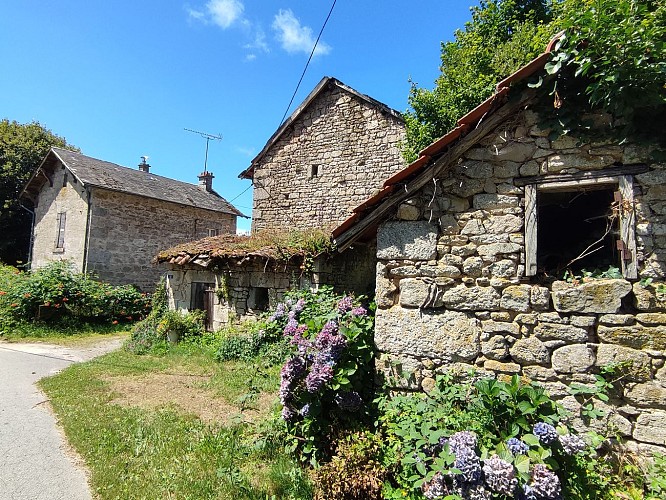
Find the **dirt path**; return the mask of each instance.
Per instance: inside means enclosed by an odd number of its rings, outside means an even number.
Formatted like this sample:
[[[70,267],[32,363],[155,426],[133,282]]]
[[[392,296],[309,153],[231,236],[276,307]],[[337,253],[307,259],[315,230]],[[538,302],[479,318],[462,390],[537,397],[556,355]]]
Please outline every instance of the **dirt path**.
[[[35,385],[40,378],[54,374],[74,363],[88,360],[121,347],[122,339],[116,338],[80,347],[67,347],[38,343],[14,343],[0,342],[0,458],[0,499],[8,500],[86,500],[91,498],[85,470],[80,462],[68,446],[44,395]]]

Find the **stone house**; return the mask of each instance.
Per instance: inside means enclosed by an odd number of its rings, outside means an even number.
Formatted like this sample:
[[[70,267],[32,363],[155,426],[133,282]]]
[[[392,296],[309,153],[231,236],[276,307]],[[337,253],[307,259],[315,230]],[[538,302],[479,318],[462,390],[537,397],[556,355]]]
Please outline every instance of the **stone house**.
[[[253,181],[253,203],[252,232],[258,238],[238,239],[238,246],[245,248],[248,241],[261,240],[265,231],[291,232],[334,227],[350,215],[353,207],[378,192],[384,179],[405,167],[398,145],[404,137],[404,123],[400,113],[332,78],[325,77],[274,134],[240,177]],[[220,249],[228,244],[225,237],[214,241],[204,240],[166,250],[157,258],[168,265],[170,301],[173,308],[209,310],[209,327],[217,328],[232,316],[238,317],[257,313],[274,304],[290,287],[331,285],[340,290],[366,293],[374,289],[374,247],[359,243],[345,252],[344,256],[320,255],[308,270],[302,269],[302,258],[286,262],[274,256],[266,259],[266,249],[228,254]],[[224,282],[230,292],[225,298],[213,292]],[[208,290],[208,299],[204,299],[204,290]]]
[[[331,77],[324,77],[294,112],[276,131],[250,165],[238,177],[253,180],[253,196],[252,230],[281,227],[302,229],[335,226],[347,218],[354,207],[377,192],[386,178],[405,167],[398,145],[404,137],[404,123],[400,113]]]
[[[388,372],[400,366],[402,388],[429,390],[437,373],[475,371],[493,375],[518,375],[541,384],[575,414],[579,412],[580,402],[566,390],[569,383],[593,384],[601,368],[618,362],[629,365],[622,389],[609,400],[605,422],[610,430],[626,439],[630,448],[641,452],[666,451],[666,273],[666,165],[652,152],[666,149],[655,143],[621,142],[608,133],[608,115],[590,114],[597,137],[593,140],[565,135],[553,137],[542,104],[551,97],[544,90],[527,88],[525,79],[544,75],[547,52],[498,85],[493,96],[458,121],[456,128],[421,152],[419,159],[386,181],[382,192],[356,209],[354,215],[332,232],[340,251],[360,241],[376,241],[376,345],[379,352],[378,370]],[[597,280],[582,270],[602,269]]]
[[[32,267],[40,267],[51,261],[70,260],[77,271],[95,274],[102,280],[115,284],[134,284],[145,290],[151,290],[163,271],[151,264],[152,257],[161,249],[179,242],[222,233],[235,233],[237,216],[244,216],[212,189],[213,173],[205,172],[199,176],[199,186],[152,174],[145,161],[135,170],[59,148],[52,148],[26,185],[20,197],[34,205],[34,216],[31,253]]]

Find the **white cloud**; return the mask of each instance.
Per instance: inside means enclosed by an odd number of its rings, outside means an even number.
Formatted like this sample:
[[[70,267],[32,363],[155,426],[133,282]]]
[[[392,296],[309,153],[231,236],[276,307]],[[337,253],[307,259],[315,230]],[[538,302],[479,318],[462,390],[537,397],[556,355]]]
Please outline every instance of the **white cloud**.
[[[212,22],[224,29],[228,28],[241,17],[244,10],[244,6],[243,3],[237,0],[210,0],[206,5],[207,10],[211,18]]]
[[[254,38],[253,41],[244,45],[244,48],[252,50],[255,50],[267,53],[271,51],[266,41],[266,37],[264,32],[260,27],[256,27],[253,34]],[[251,31],[252,26],[248,24],[247,28]]]
[[[278,33],[278,38],[283,48],[288,52],[304,52],[308,54],[311,52],[315,42],[311,28],[305,26],[301,26],[300,22],[294,15],[290,9],[284,10],[281,9],[275,16],[272,26]],[[331,49],[330,46],[320,41],[315,51],[315,55],[324,55],[329,53]]]
[[[186,7],[187,12],[189,17],[194,20],[199,21],[205,22],[205,13],[201,11],[193,9],[189,7]]]
[[[246,55],[245,60],[249,62],[255,60],[257,56],[253,53],[249,53],[251,54]]]

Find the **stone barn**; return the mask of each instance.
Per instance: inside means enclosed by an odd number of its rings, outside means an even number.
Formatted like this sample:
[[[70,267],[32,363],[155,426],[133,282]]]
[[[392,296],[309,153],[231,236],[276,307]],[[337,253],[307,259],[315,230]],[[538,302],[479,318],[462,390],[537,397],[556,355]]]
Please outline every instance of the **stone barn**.
[[[494,95],[458,121],[456,128],[421,152],[419,159],[386,181],[382,192],[357,208],[352,216],[332,232],[340,251],[360,241],[376,241],[376,345],[380,354],[377,367],[384,372],[401,366],[403,388],[429,390],[437,373],[471,370],[492,375],[518,375],[541,384],[576,415],[581,405],[566,389],[569,383],[593,384],[602,367],[620,363],[628,371],[621,389],[604,407],[609,430],[625,438],[630,448],[643,452],[666,451],[666,193],[666,164],[654,159],[665,157],[663,144],[617,140],[610,132],[609,117],[603,113],[587,115],[597,138],[553,134],[543,110],[553,101],[547,90],[527,88],[526,78],[543,75],[548,52],[497,85]]]
[[[144,162],[135,170],[60,148],[52,148],[25,187],[20,197],[35,207],[31,251],[31,265],[38,268],[54,260],[69,260],[77,271],[96,274],[101,280],[114,284],[134,284],[147,291],[152,291],[162,271],[150,262],[159,250],[183,241],[225,233],[236,233],[236,218],[244,215],[213,190],[212,185],[213,173],[204,171],[199,177],[199,185],[173,180],[150,172],[150,165]]]
[[[292,231],[288,233],[264,230],[249,236],[225,235],[182,244],[161,252],[155,260],[167,265],[167,288],[170,308],[177,310],[206,310],[207,329],[216,330],[237,318],[256,316],[281,302],[285,292],[291,289],[313,288],[328,284],[339,291],[353,291],[359,294],[373,293],[370,284],[374,282],[374,247],[360,244],[353,250],[341,254],[333,251],[329,232],[316,230]]]

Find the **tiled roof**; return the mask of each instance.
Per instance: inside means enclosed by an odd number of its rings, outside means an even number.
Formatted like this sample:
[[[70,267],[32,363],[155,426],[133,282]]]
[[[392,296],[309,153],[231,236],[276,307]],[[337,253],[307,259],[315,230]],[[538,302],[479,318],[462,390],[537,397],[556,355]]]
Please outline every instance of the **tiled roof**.
[[[446,151],[456,144],[464,139],[466,135],[482,125],[489,115],[502,106],[506,101],[510,86],[533,75],[538,71],[543,69],[553,49],[562,34],[557,34],[547,46],[546,51],[497,84],[495,93],[457,121],[456,127],[424,149],[419,154],[419,158],[384,182],[384,187],[380,192],[357,207],[353,210],[354,214],[333,230],[332,234],[341,251],[363,235],[363,231],[350,239],[342,236],[363,220],[373,216],[373,211],[393,193],[399,191],[399,186],[403,185],[430,167]],[[365,233],[373,226],[369,226],[364,231]],[[342,240],[344,238],[344,244],[340,244]]]
[[[49,155],[53,154],[71,171],[82,184],[96,187],[170,202],[245,217],[242,213],[222,197],[214,192],[208,192],[196,185],[133,169],[97,159],[64,149],[53,147]]]
[[[300,105],[282,124],[270,138],[261,151],[252,161],[250,166],[245,170],[239,174],[239,178],[246,179],[252,179],[254,174],[254,168],[261,160],[271,147],[276,143],[291,124],[295,122],[315,98],[326,89],[335,86],[353,95],[386,114],[391,115],[398,120],[403,121],[401,113],[378,101],[366,95],[361,93],[332,77],[324,77]]]

